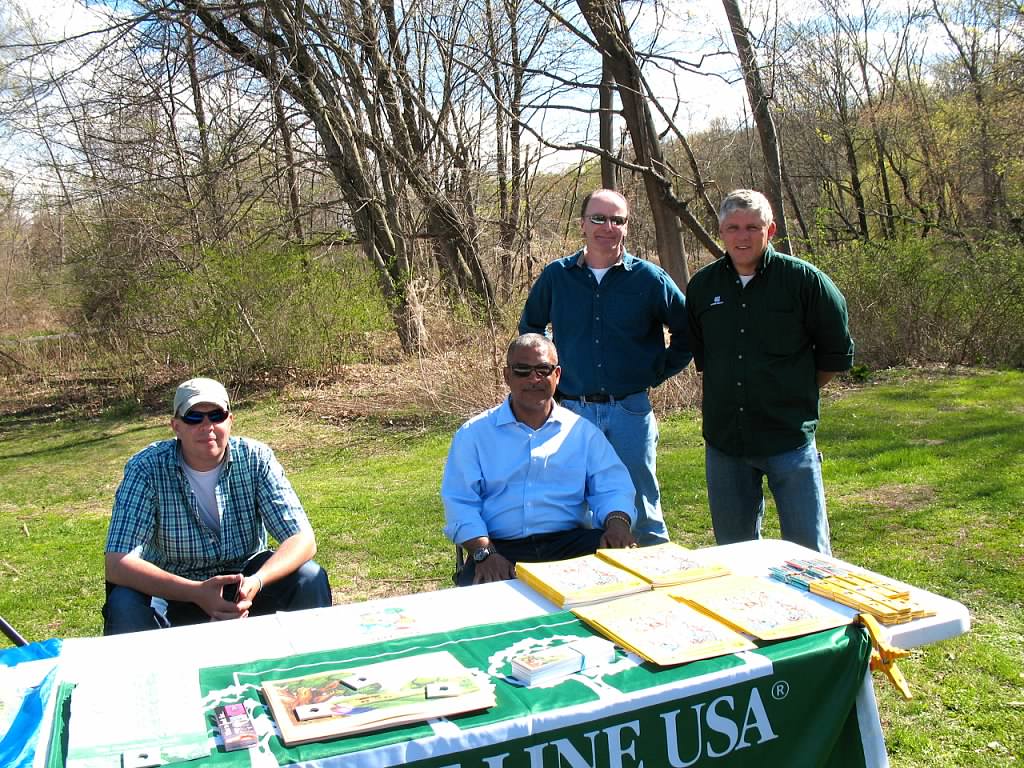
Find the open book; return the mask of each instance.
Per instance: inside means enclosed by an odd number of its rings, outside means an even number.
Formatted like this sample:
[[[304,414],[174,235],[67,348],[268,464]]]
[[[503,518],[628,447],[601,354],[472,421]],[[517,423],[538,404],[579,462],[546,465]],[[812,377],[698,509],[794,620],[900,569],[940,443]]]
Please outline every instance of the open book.
[[[532,563],[522,562],[516,563],[516,574],[519,579],[560,607],[565,609],[651,589],[651,585],[641,578],[594,555],[587,555],[566,560]]]
[[[710,580],[674,587],[667,591],[671,596],[713,616],[739,630],[760,639],[769,640],[793,637],[849,624],[854,620],[848,615],[830,609],[810,599],[806,593],[774,581],[753,576],[732,575]]]
[[[672,598],[662,590],[629,596],[594,605],[580,607],[572,610],[578,617],[615,642],[650,662],[661,665],[673,665],[757,648],[752,641],[715,619]]]
[[[262,688],[285,744],[289,746],[392,727],[489,708],[495,705],[494,686],[479,679],[447,652],[435,652],[368,665],[347,667],[289,679],[264,682]]]
[[[715,560],[713,551],[705,550],[690,550],[672,542],[637,548],[603,549],[597,550],[597,556],[633,573],[648,581],[655,587],[675,585],[730,574],[730,569]]]

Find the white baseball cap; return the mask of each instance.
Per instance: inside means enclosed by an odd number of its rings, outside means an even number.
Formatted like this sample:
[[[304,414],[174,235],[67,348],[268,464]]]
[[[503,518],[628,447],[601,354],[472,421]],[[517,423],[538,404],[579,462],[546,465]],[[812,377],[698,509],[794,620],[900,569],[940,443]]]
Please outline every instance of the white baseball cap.
[[[197,404],[206,403],[216,405],[225,411],[229,411],[229,399],[227,391],[221,383],[209,378],[193,378],[181,383],[176,390],[173,405],[173,415],[178,418],[186,413]]]

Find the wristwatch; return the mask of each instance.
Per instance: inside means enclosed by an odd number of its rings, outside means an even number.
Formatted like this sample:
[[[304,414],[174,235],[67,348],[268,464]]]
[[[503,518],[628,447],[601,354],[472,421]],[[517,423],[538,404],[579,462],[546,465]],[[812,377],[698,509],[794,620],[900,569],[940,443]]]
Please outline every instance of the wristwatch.
[[[482,562],[495,552],[490,546],[483,546],[473,551],[472,556],[474,562],[478,563]]]

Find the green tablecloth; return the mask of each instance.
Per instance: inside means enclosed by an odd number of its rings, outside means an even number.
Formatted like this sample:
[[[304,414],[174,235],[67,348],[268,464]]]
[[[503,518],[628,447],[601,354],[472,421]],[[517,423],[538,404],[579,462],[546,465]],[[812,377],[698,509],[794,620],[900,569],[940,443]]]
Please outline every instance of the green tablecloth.
[[[511,683],[509,660],[526,646],[592,632],[568,612],[500,624],[486,625],[384,643],[200,671],[200,684],[209,711],[218,704],[248,699],[258,702],[260,682],[446,649],[466,666],[487,670],[496,681],[497,706],[485,712],[456,717],[439,725],[424,724],[289,748],[280,744],[265,706],[254,707],[261,752],[282,764],[434,767],[535,768],[542,766],[689,766],[708,761],[717,766],[864,766],[854,702],[870,656],[870,644],[861,628],[848,627],[764,646],[759,651],[661,668],[625,657],[592,676],[576,675],[550,687],[524,688]],[[218,749],[207,761],[191,761],[214,766],[246,766],[257,763],[248,752],[224,753]]]
[[[592,768],[600,766],[660,768],[711,765],[721,768],[737,766],[827,766],[839,768],[866,766],[854,702],[870,657],[870,644],[862,628],[851,626],[767,645],[758,650],[663,669],[620,653],[618,661],[589,675],[574,675],[548,687],[524,688],[511,682],[509,659],[527,647],[593,633],[570,613],[556,614],[332,651],[199,670],[211,740],[211,756],[180,765],[226,767],[285,765],[432,768]],[[353,664],[360,665],[446,649],[466,666],[486,670],[495,679],[497,706],[487,711],[440,721],[288,748],[282,745],[258,691],[262,680],[286,678]],[[215,705],[248,699],[261,740],[256,749],[227,753],[214,744],[213,709]],[[68,709],[64,701],[59,707],[50,767],[64,766]]]

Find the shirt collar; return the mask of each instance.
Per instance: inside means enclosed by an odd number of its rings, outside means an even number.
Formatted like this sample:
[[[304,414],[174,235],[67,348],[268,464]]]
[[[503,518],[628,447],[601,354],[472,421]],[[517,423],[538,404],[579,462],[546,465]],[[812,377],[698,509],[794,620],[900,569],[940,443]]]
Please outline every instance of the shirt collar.
[[[754,275],[760,274],[770,266],[771,262],[775,260],[777,253],[774,249],[773,245],[769,242]],[[730,256],[726,251],[725,258],[728,269],[735,273],[736,271]]]
[[[619,261],[609,267],[609,269],[614,267],[621,266],[628,271],[632,269],[638,259],[627,252],[624,252]],[[585,261],[586,248],[583,248],[571,257],[568,266],[582,269],[588,267]]]
[[[508,395],[495,413],[495,426],[502,426],[519,423],[514,414],[511,407],[511,399]],[[555,402],[552,411],[545,423],[539,428],[541,429],[553,422],[562,423],[571,412],[561,406]]]
[[[185,464],[182,452],[180,439],[176,437],[173,439],[174,445],[171,456],[174,464],[179,470],[184,470]],[[225,452],[225,457],[218,466],[222,470],[222,474],[227,472],[232,460],[232,444],[236,438],[233,436],[229,437]]]

